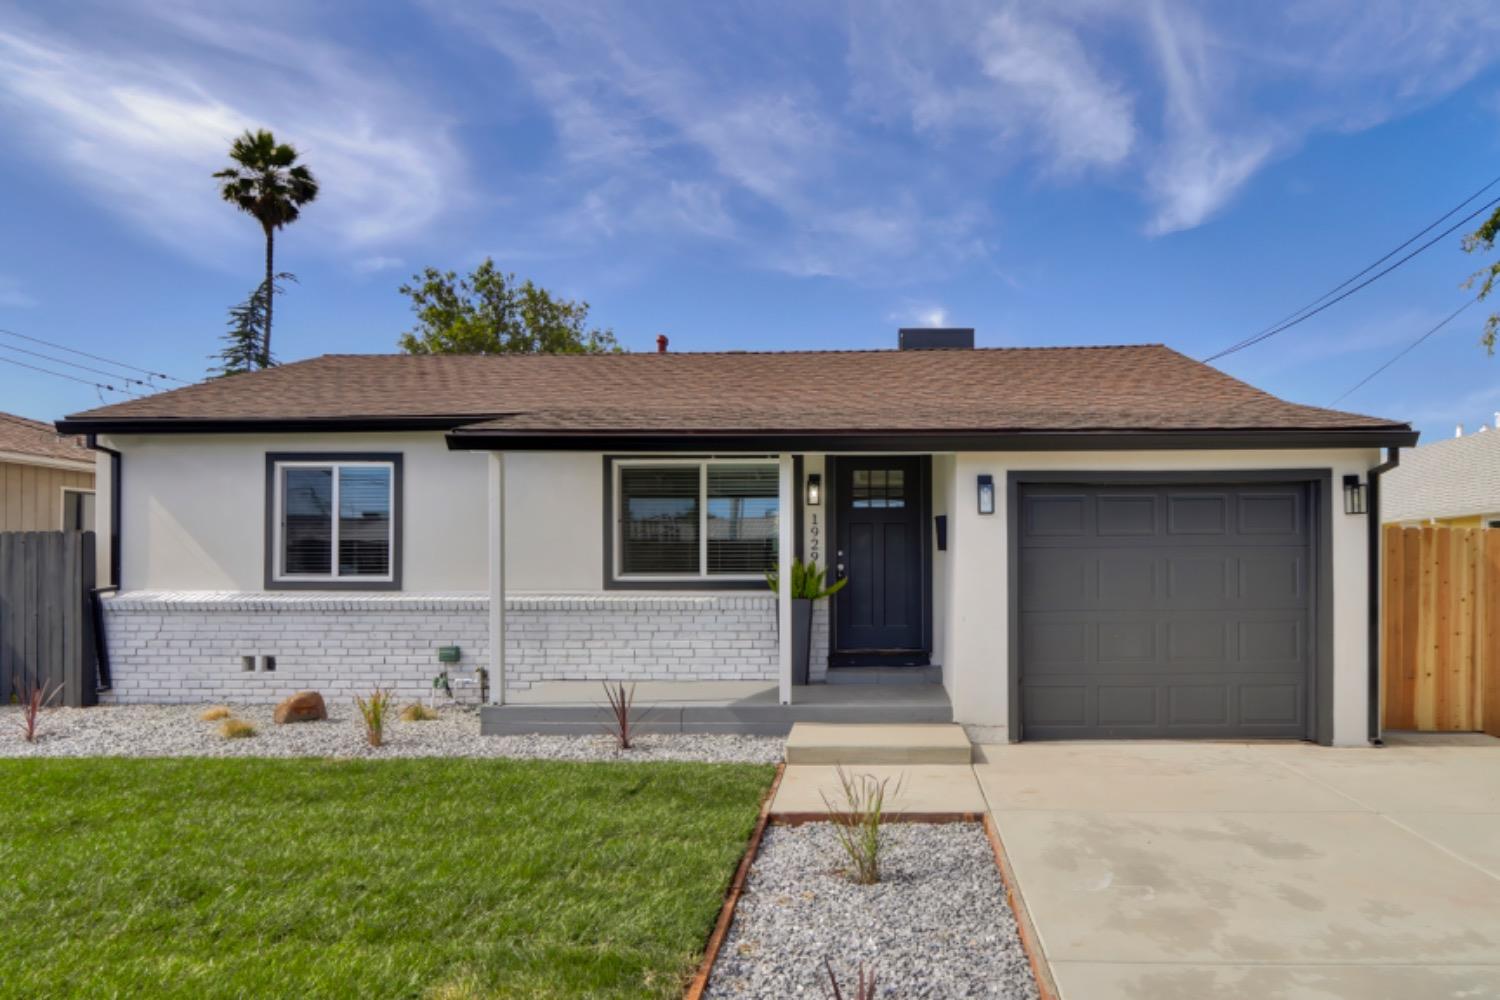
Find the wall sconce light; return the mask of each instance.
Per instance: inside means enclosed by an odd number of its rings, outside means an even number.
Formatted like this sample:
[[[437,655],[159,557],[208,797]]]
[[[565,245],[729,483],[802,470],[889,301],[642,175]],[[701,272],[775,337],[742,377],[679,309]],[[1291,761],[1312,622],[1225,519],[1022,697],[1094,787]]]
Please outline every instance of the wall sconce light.
[[[983,515],[992,515],[995,511],[995,489],[992,475],[983,474],[978,476],[978,514]]]
[[[1367,514],[1366,492],[1367,488],[1365,484],[1361,483],[1357,475],[1346,475],[1343,477],[1344,509],[1346,514],[1357,515]]]
[[[821,475],[817,473],[808,474],[806,488],[805,501],[807,506],[818,506],[821,502]]]

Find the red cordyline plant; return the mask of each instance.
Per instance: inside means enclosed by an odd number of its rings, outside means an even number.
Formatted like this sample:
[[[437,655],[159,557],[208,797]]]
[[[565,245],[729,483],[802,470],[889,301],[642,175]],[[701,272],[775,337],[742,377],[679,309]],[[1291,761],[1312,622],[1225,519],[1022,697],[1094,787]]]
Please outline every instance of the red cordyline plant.
[[[383,745],[384,728],[393,703],[392,693],[381,688],[376,688],[368,699],[356,696],[355,700],[365,724],[367,742],[372,747],[379,747]]]
[[[876,1000],[876,977],[874,968],[866,969],[862,961],[858,967],[857,978],[853,991],[847,1000]],[[829,959],[825,957],[824,963],[828,981],[828,995],[831,1000],[846,1000],[845,996]]]
[[[620,750],[633,749],[634,731],[633,703],[636,685],[627,686],[622,682],[613,686],[606,682],[604,688],[611,716],[610,731]]]
[[[32,744],[36,740],[40,710],[54,700],[62,690],[61,683],[54,686],[32,684],[28,689],[22,704],[21,730],[25,741]]]

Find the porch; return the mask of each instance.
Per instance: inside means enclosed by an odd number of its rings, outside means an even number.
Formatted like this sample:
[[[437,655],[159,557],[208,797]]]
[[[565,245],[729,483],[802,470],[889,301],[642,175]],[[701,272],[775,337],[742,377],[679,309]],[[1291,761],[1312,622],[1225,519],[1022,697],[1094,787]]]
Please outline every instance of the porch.
[[[953,722],[951,701],[941,683],[841,683],[798,686],[794,703],[782,703],[777,682],[735,681],[678,681],[669,682],[639,682],[635,687],[636,726],[641,732],[731,734],[785,736],[796,722],[901,724]],[[481,710],[481,733],[485,735],[539,734],[582,735],[602,733],[609,720],[603,687],[599,681],[553,681],[511,693],[507,704],[484,706]]]

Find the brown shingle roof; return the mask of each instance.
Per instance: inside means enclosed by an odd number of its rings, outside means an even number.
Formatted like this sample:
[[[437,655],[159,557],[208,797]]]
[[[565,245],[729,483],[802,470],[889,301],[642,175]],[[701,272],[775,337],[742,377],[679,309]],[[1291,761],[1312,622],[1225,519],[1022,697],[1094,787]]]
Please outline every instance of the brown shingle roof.
[[[93,464],[94,455],[77,437],[58,434],[53,425],[12,414],[0,413],[0,452]]]
[[[1163,346],[896,351],[459,356],[332,355],[196,385],[68,417],[67,429],[184,421],[388,421],[394,418],[447,419],[505,433],[563,433],[939,432],[1250,430],[1410,430],[1399,422],[1285,402]]]

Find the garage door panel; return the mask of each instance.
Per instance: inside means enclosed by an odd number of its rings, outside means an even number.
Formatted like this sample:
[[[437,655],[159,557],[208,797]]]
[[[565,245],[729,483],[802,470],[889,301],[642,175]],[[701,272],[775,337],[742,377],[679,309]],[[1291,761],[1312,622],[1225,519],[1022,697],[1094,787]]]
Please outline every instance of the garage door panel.
[[[1168,496],[1167,534],[1172,535],[1224,535],[1228,529],[1230,516],[1230,498],[1223,494],[1174,494]]]
[[[1169,726],[1227,726],[1230,721],[1229,705],[1231,690],[1227,685],[1211,684],[1170,685],[1167,690],[1169,710],[1167,722]]]
[[[1126,495],[1101,494],[1096,498],[1097,534],[1104,537],[1128,537],[1151,536],[1159,533],[1160,502],[1157,496],[1136,494]]]
[[[1090,570],[1095,562],[1084,554],[1071,551],[1064,552],[1028,553],[1021,556],[1020,581],[1023,610],[1046,610],[1050,608],[1070,608],[1088,606],[1091,602]]]
[[[1022,726],[1024,738],[1187,737],[1306,737],[1310,666],[1312,568],[1306,488],[1274,484],[1252,487],[1055,487],[1035,497],[1028,486],[1020,491],[1019,609]]]

